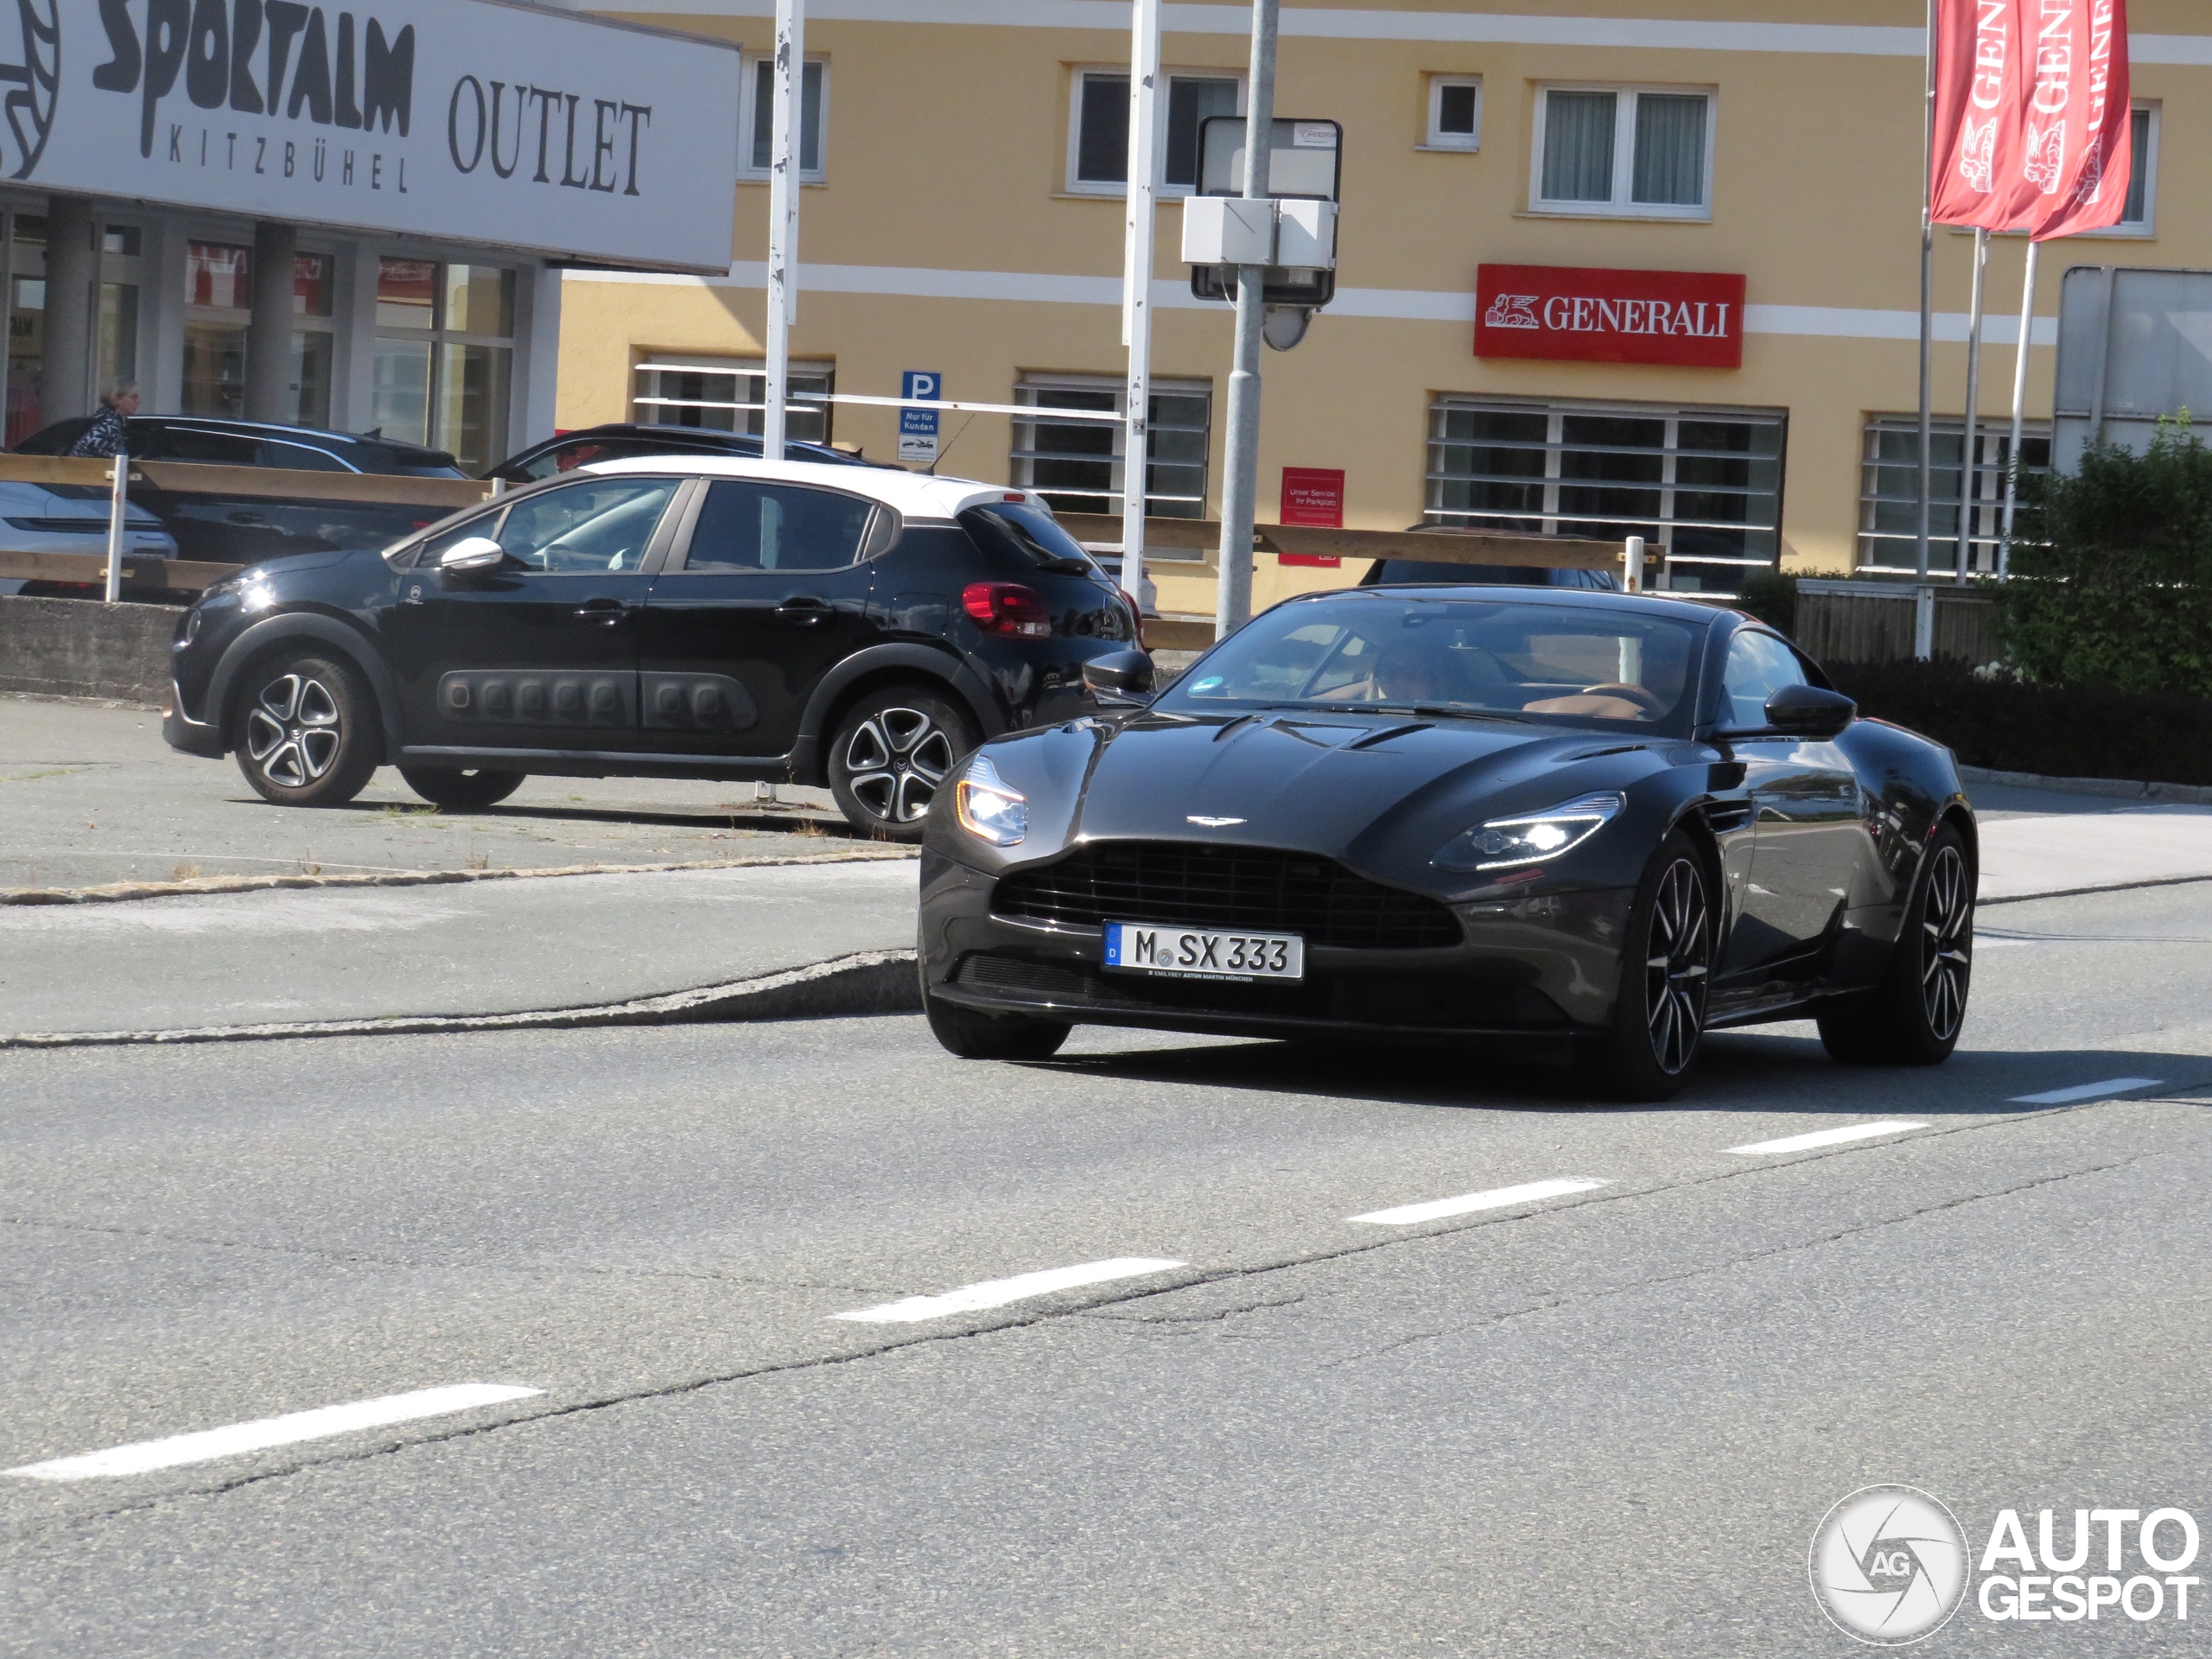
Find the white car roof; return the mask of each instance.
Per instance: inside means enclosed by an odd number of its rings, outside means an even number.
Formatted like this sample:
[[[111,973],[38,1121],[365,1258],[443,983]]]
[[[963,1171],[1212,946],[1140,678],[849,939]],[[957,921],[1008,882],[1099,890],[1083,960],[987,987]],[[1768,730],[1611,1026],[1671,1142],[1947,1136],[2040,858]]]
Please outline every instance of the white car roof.
[[[878,500],[908,519],[950,519],[972,506],[1018,501],[1050,515],[1050,506],[1034,493],[970,480],[928,475],[894,469],[809,462],[677,454],[589,463],[575,471],[612,475],[678,474],[685,476],[779,481],[822,486]]]

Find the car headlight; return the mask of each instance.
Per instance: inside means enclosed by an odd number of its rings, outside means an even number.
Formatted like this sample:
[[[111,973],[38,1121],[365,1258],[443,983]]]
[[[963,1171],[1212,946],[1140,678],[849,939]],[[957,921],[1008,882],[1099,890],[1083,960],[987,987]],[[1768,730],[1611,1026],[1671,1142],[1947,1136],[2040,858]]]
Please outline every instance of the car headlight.
[[[1541,812],[1491,820],[1454,838],[1431,861],[1438,867],[1454,870],[1489,871],[1535,863],[1558,857],[1582,844],[1622,810],[1625,798],[1616,791],[1590,793]]]
[[[1026,797],[1005,784],[987,756],[977,755],[956,787],[956,810],[960,824],[970,833],[995,846],[1009,847],[1021,842],[1028,828]]]

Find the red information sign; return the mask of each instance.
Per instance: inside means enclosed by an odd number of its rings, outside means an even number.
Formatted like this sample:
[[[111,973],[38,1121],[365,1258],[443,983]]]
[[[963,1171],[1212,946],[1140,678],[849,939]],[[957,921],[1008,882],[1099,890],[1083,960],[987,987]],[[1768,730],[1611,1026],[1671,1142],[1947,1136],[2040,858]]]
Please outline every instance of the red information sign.
[[[1475,354],[1479,357],[1740,368],[1746,277],[1738,274],[1484,264],[1479,266]]]
[[[1278,523],[1284,525],[1336,529],[1343,527],[1345,473],[1342,470],[1286,467],[1283,470]],[[1279,554],[1279,563],[1287,565],[1337,568],[1342,563],[1339,557]]]

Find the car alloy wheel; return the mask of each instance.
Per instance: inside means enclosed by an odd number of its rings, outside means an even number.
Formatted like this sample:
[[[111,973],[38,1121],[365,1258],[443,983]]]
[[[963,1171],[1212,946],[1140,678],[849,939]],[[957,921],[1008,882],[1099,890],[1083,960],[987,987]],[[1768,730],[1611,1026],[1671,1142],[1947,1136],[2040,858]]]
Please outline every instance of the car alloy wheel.
[[[1927,876],[1928,888],[1922,919],[1921,995],[1929,1033],[1940,1043],[1954,1039],[1963,1020],[1971,963],[1967,948],[1971,932],[1973,905],[1965,860],[1956,844],[1940,845]]]
[[[264,685],[248,713],[245,734],[247,752],[264,776],[281,788],[294,790],[308,787],[327,776],[338,760],[345,743],[343,717],[337,696],[319,677],[288,672]]]
[[[842,760],[850,793],[873,815],[890,824],[908,825],[923,819],[958,756],[955,741],[929,713],[915,709],[895,705],[873,712],[852,729]]]
[[[1645,1016],[1654,1058],[1662,1072],[1673,1077],[1685,1071],[1694,1056],[1700,1037],[1709,978],[1711,948],[1709,922],[1703,877],[1694,861],[1682,856],[1671,862],[1661,877],[1652,912],[1645,966]]]

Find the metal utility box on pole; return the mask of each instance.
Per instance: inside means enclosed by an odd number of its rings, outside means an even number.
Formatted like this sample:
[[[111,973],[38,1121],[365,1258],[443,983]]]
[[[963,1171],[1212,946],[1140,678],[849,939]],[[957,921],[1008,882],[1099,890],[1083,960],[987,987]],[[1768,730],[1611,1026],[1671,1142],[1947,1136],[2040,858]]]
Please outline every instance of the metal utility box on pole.
[[[1148,491],[1148,434],[1152,291],[1156,226],[1156,109],[1160,67],[1160,0],[1134,0],[1128,135],[1122,341],[1128,349],[1120,583],[1141,617],[1143,612],[1144,529]]]
[[[778,0],[776,45],[772,72],[773,112],[763,411],[763,457],[772,461],[784,460],[789,389],[789,331],[796,318],[804,51],[805,0]]]
[[[1229,393],[1216,625],[1217,637],[1224,637],[1249,620],[1261,393],[1259,364],[1264,321],[1267,262],[1237,264],[1235,342]],[[1279,0],[1253,0],[1243,200],[1268,202]]]

